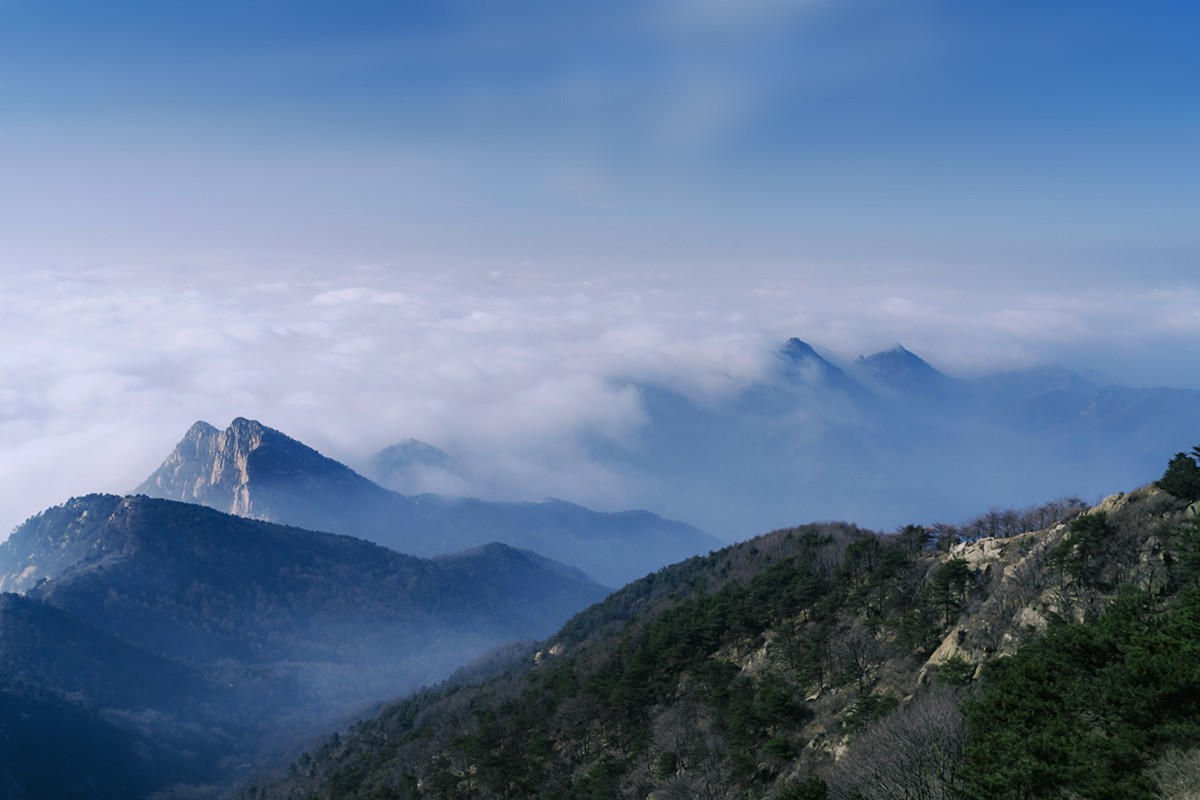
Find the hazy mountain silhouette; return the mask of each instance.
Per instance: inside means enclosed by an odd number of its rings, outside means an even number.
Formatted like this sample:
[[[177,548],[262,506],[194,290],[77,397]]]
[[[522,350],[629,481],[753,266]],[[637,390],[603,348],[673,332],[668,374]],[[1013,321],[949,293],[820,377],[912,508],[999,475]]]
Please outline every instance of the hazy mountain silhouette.
[[[367,467],[366,476],[384,487],[401,493],[418,494],[428,493],[461,494],[468,490],[468,485],[459,474],[459,466],[455,459],[443,450],[416,439],[409,439],[386,447],[374,454]]]
[[[941,372],[898,343],[893,349],[868,356],[861,356],[854,362],[854,372],[865,386],[888,398],[907,401],[943,396],[953,392],[958,382]]]
[[[25,702],[63,703],[116,724],[126,744],[112,757],[134,771],[141,753],[154,755],[174,780],[212,780],[222,772],[221,759],[236,754],[247,763],[266,749],[296,745],[296,739],[338,723],[360,707],[442,678],[481,653],[504,642],[544,635],[608,591],[577,570],[499,543],[430,561],[406,555],[349,536],[312,532],[234,516],[196,505],[137,496],[89,495],[45,511],[18,527],[0,547],[0,590],[24,592],[24,597],[0,593],[0,688]]]
[[[693,526],[667,520],[645,511],[600,513],[567,502],[509,503],[436,495],[407,496],[384,489],[341,464],[259,422],[237,418],[223,432],[206,423],[196,422],[162,465],[135,491],[151,496],[197,503],[238,515],[363,537],[404,553],[429,556],[500,542],[576,566],[606,585],[618,586],[667,564],[721,545],[717,540]]]
[[[844,519],[885,529],[911,522],[955,522],[989,506],[1025,506],[1059,494],[1098,497],[1154,478],[1179,442],[1200,441],[1200,391],[1103,386],[1060,367],[1045,367],[965,379],[948,375],[901,345],[840,365],[794,337],[778,348],[776,367],[760,380],[728,396],[698,400],[667,386],[635,381],[647,418],[633,447],[595,437],[586,442],[597,461],[636,488],[629,501],[672,517],[699,522],[707,529],[735,540],[799,521]]]

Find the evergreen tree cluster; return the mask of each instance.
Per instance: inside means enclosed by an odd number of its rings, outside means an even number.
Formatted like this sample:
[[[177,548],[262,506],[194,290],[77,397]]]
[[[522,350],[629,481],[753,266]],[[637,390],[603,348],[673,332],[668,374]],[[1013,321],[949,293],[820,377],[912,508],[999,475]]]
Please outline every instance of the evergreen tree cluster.
[[[1180,452],[1175,454],[1170,461],[1166,470],[1163,475],[1156,483],[1157,487],[1180,499],[1192,502],[1200,500],[1200,465],[1196,462],[1200,455],[1200,444],[1192,449],[1191,454]]]

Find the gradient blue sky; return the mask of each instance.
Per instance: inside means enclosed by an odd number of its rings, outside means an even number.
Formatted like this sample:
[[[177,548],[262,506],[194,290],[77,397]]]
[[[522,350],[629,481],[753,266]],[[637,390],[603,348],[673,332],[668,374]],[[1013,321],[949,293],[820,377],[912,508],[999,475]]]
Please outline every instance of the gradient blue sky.
[[[1188,2],[868,2],[864,0],[611,2],[327,2],[315,0],[0,0],[0,369],[0,484],[0,521],[22,517],[70,492],[134,486],[193,419],[253,415],[342,455],[413,434],[436,441],[468,416],[493,420],[492,428],[466,427],[497,453],[529,449],[509,466],[529,491],[619,505],[620,495],[561,443],[585,426],[636,436],[637,400],[611,393],[605,378],[633,373],[703,390],[752,379],[773,343],[796,334],[848,358],[901,341],[945,370],[961,374],[1054,361],[1133,384],[1200,385],[1200,5]],[[74,477],[32,496],[32,487],[66,462]],[[120,463],[99,486],[92,477],[105,456]]]
[[[1063,285],[1090,277],[1113,280],[1135,267],[1147,278],[1187,280],[1195,263],[1200,105],[1197,101],[1199,10],[1193,3],[1019,2],[861,2],[857,0],[642,2],[233,2],[4,0],[0,5],[0,165],[5,177],[3,254],[11,260],[156,263],[232,258],[395,261],[414,254],[462,261],[543,259],[633,262],[706,271],[746,262],[804,266],[813,262],[902,264],[919,279],[986,282],[995,270]]]

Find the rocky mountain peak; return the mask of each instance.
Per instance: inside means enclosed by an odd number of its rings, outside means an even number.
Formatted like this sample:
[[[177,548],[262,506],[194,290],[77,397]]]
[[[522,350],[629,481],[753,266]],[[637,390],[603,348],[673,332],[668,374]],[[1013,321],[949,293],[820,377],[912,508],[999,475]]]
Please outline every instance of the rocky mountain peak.
[[[195,503],[240,516],[285,523],[318,530],[347,529],[358,533],[361,521],[379,510],[370,505],[389,493],[342,464],[256,420],[237,417],[222,431],[202,421],[193,425],[159,468],[134,491],[157,498]],[[349,513],[359,513],[354,525],[338,525],[338,519]]]
[[[201,420],[193,424],[185,434],[184,440],[198,441],[213,436],[217,435],[221,432],[217,428],[207,422]]]
[[[276,439],[291,442],[286,436],[263,425],[257,421],[238,417],[223,431],[204,421],[194,423],[161,466],[135,491],[140,494],[207,505],[242,516],[254,516],[253,500],[250,487],[251,456],[268,441]]]

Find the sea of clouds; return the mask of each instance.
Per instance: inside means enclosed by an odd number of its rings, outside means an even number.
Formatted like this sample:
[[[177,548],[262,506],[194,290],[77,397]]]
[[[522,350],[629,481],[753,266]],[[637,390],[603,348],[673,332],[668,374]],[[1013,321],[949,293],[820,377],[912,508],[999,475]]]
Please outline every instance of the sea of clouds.
[[[0,276],[0,525],[6,530],[47,506],[90,491],[128,492],[151,472],[192,423],[201,418],[221,427],[237,416],[255,418],[356,467],[387,444],[415,437],[455,454],[473,480],[431,487],[498,498],[535,499],[554,496],[604,508],[621,508],[633,494],[626,477],[593,463],[583,442],[598,436],[635,448],[644,419],[636,381],[665,384],[696,397],[720,397],[763,377],[780,342],[795,334],[846,360],[900,342],[945,371],[962,376],[1059,360],[1070,367],[1104,369],[1116,382],[1200,385],[1187,377],[1187,344],[1200,330],[1200,293],[1190,289],[1030,294],[976,292],[908,282],[902,291],[879,276],[870,283],[851,270],[731,271],[718,273],[617,271],[492,265],[454,269],[396,265],[290,268],[4,270]]]

